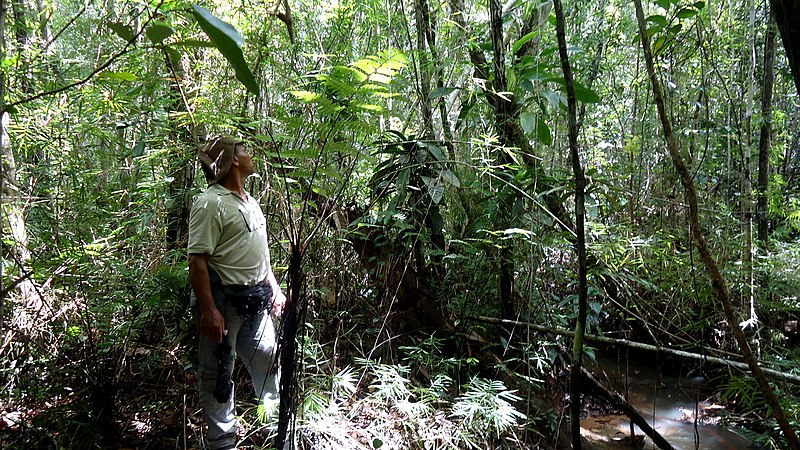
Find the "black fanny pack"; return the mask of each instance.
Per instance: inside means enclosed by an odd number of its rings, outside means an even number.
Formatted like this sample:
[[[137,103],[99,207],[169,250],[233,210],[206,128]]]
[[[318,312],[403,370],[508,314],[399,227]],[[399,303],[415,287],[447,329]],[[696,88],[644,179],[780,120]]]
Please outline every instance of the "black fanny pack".
[[[252,318],[266,310],[271,314],[272,300],[272,289],[270,285],[266,283],[262,283],[252,287],[241,285],[223,285],[221,278],[211,267],[208,267],[209,276],[212,289],[222,294],[227,301],[236,308],[240,316]]]
[[[265,310],[271,311],[272,290],[270,285],[266,284],[260,284],[252,287],[226,286],[226,297],[231,304],[235,307],[240,315],[244,317],[254,317]]]

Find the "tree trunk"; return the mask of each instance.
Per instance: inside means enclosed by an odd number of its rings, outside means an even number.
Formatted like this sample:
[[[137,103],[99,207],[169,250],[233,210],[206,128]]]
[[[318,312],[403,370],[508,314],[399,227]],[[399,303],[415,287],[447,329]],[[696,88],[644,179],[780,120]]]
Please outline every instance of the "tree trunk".
[[[418,75],[420,111],[423,121],[422,140],[429,140],[436,139],[433,121],[433,106],[431,96],[431,72],[436,73],[439,85],[442,84],[438,61],[434,46],[435,41],[430,9],[427,0],[415,0],[415,18],[417,35]],[[433,257],[431,266],[437,275],[441,275],[442,265],[442,257],[445,241],[440,224],[442,223],[439,205],[434,203],[428,195],[427,201],[428,205],[420,222],[425,223],[430,233],[431,243],[437,252],[437,256]],[[447,139],[445,143],[449,153],[452,157],[452,137],[446,119],[446,110],[441,102],[439,102],[443,123],[444,133]],[[421,269],[426,263],[422,256],[423,252],[418,246],[416,265],[418,272],[422,273]],[[446,167],[436,167],[436,170],[444,170]],[[427,59],[429,50],[431,59]],[[440,164],[446,164],[442,160]]]
[[[0,70],[0,159],[0,190],[0,194],[3,198],[1,203],[5,203],[6,182],[5,177],[5,161],[6,147],[10,147],[10,143],[6,145],[6,137],[7,133],[4,119],[6,115],[4,98],[6,89],[5,84],[6,80],[5,75],[6,71]],[[5,20],[7,12],[7,0],[0,0],[0,60],[5,60]],[[0,275],[0,333],[4,333],[5,329],[4,319],[5,315],[5,306],[6,288],[3,281],[3,277]],[[6,250],[3,245],[0,249],[4,255]]]
[[[423,126],[422,135],[422,139],[433,139],[433,118],[430,94],[431,78],[431,65],[429,61],[426,46],[426,37],[429,32],[428,9],[428,5],[426,0],[415,0],[415,19],[417,35],[417,65],[419,98],[420,110]]]
[[[288,281],[288,299],[283,318],[280,351],[280,364],[281,370],[280,385],[280,403],[275,448],[293,450],[294,446],[294,415],[297,408],[297,398],[298,374],[296,370],[297,360],[297,334],[300,321],[304,314],[305,304],[302,292],[304,277],[302,268],[303,250],[298,242],[292,242],[290,250],[290,259],[287,273]]]
[[[193,125],[184,126],[173,120],[170,129],[170,145],[174,147],[168,154],[170,159],[168,163],[169,173],[172,179],[169,185],[167,197],[168,201],[166,239],[167,248],[171,250],[179,250],[185,248],[188,237],[188,224],[191,200],[188,191],[193,182],[194,170],[194,152],[186,152],[187,147],[195,148],[199,144],[194,141]],[[164,52],[165,62],[173,78],[170,88],[173,99],[171,111],[189,112],[189,107],[181,85],[185,75],[185,71],[179,59],[175,59],[171,53],[166,48]]]
[[[501,139],[500,144],[505,146],[518,148],[524,161],[541,174],[541,179],[548,179],[539,162],[534,156],[534,152],[520,124],[519,117],[519,109],[514,107],[514,101],[508,97],[504,98],[496,93],[506,91],[505,69],[501,63],[504,59],[502,28],[496,30],[498,26],[502,27],[502,8],[498,1],[490,2],[490,9],[494,10],[495,19],[489,23],[493,33],[501,33],[497,36],[492,36],[493,47],[496,41],[499,47],[493,56],[495,70],[499,65],[502,72],[502,78],[498,78],[496,74],[491,73],[484,53],[475,45],[468,46],[468,55],[474,68],[474,78],[482,79],[487,81],[492,80],[492,88],[483,92],[487,102],[495,113],[496,130]],[[540,186],[540,192],[545,192],[543,205],[536,203],[542,210],[553,218],[559,228],[568,232],[572,232],[572,222],[553,186],[543,182]],[[471,26],[466,22],[462,0],[454,0],[450,2],[451,12],[450,18],[462,30],[468,34]],[[464,38],[471,39],[470,35]]]
[[[6,71],[0,71],[0,156],[2,160],[0,164],[0,192],[2,196],[3,211],[2,226],[5,236],[8,229],[8,235],[13,239],[13,244],[7,248],[3,244],[3,258],[14,262],[18,268],[18,276],[23,277],[31,258],[31,253],[28,247],[28,238],[25,223],[22,199],[18,189],[16,177],[16,162],[8,132],[8,128],[11,118],[5,107],[6,77]],[[28,275],[16,284],[17,291],[26,302],[37,302],[27,305],[37,311],[41,306],[40,300],[35,294],[35,289]],[[12,2],[12,8],[16,21],[15,26],[17,43],[20,47],[17,51],[22,52],[23,47],[28,45],[28,34],[21,21],[23,5],[19,2]],[[5,59],[5,40],[6,16],[9,4],[8,0],[0,0],[0,51],[3,52],[0,59]],[[0,298],[0,328],[2,328],[5,290],[1,289],[3,294]]]
[[[572,437],[572,445],[574,449],[581,449],[580,420],[582,397],[581,381],[583,345],[588,301],[586,252],[584,223],[585,219],[585,188],[586,182],[578,150],[578,129],[577,104],[572,72],[569,60],[565,34],[565,22],[563,8],[560,0],[553,0],[556,18],[556,30],[560,59],[567,92],[568,120],[568,137],[570,154],[575,182],[575,207],[576,239],[575,245],[578,257],[578,283],[579,289],[578,314],[575,325],[569,386],[570,394],[570,425]]]
[[[760,129],[759,150],[758,187],[757,212],[757,234],[760,244],[764,249],[768,249],[769,224],[768,219],[768,196],[767,196],[770,171],[769,161],[770,157],[772,114],[772,101],[774,77],[775,42],[775,24],[774,17],[770,14],[765,37],[764,64],[764,77],[762,89],[761,104],[762,121]]]
[[[672,131],[672,125],[666,113],[661,86],[656,75],[642,8],[641,0],[634,0],[640,38],[647,69],[669,154],[678,173],[686,195],[689,207],[689,219],[692,235],[702,260],[709,273],[714,291],[724,310],[728,326],[733,334],[747,363],[790,447],[794,450],[800,450],[800,443],[782,407],[751,350],[746,337],[739,326],[739,322],[731,301],[731,292],[715,260],[711,254],[706,238],[701,229],[698,216],[698,200],[692,177],[680,153]]]
[[[771,0],[772,13],[780,33],[794,81],[797,93],[800,95],[800,23],[797,19],[800,15],[800,0]]]
[[[492,44],[493,75],[492,84],[494,93],[507,91],[507,81],[505,72],[505,50],[503,26],[503,11],[499,0],[489,0],[490,32]],[[514,261],[510,246],[506,245],[499,252],[499,286],[501,319],[514,319],[516,315],[513,299],[514,285]],[[516,147],[515,133],[512,128],[511,124],[518,121],[518,114],[515,118],[514,105],[510,94],[505,98],[499,96],[495,97],[494,111],[495,125],[501,146],[508,148]],[[506,228],[512,225],[515,220],[513,212],[513,205],[518,195],[508,195],[502,200],[504,204],[503,209],[508,215],[500,226]],[[508,156],[504,153],[503,160],[507,163],[511,163]],[[513,331],[507,330],[506,338],[510,337]]]
[[[754,303],[753,228],[753,207],[751,170],[752,164],[751,160],[752,148],[752,118],[754,109],[754,95],[756,60],[755,37],[755,9],[754,0],[750,0],[749,7],[749,28],[747,52],[749,64],[747,69],[744,127],[744,147],[740,146],[741,151],[741,168],[740,172],[741,200],[740,207],[742,212],[741,221],[741,230],[745,240],[742,252],[742,283],[744,288],[740,300],[740,310],[744,312],[753,312],[745,322],[746,326],[755,326],[756,320],[754,310],[747,307]]]

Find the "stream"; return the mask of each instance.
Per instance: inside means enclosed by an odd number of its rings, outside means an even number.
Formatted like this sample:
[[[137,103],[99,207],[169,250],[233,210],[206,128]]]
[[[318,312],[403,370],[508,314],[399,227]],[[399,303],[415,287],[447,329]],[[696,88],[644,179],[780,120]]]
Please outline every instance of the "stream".
[[[723,408],[707,398],[709,392],[702,390],[705,379],[701,377],[671,376],[660,374],[656,364],[649,366],[630,363],[627,372],[628,393],[627,400],[671,445],[680,450],[722,450],[751,449],[751,441],[730,430],[717,425]],[[581,433],[593,449],[641,448],[652,449],[657,448],[643,433],[639,428],[635,427],[636,438],[631,439],[630,419],[623,415],[590,412],[588,417],[581,421]],[[609,387],[609,379],[614,390],[624,395],[625,368],[623,363],[620,371],[616,360],[599,358],[597,363],[586,367],[604,384]],[[699,418],[696,428],[694,421],[696,411]],[[644,448],[641,440],[644,436]]]

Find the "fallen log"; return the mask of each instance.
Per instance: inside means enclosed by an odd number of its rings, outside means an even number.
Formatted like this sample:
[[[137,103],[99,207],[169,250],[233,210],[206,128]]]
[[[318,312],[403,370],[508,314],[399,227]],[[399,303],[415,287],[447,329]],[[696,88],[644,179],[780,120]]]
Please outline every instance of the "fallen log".
[[[590,383],[591,387],[611,402],[613,406],[620,410],[650,438],[656,446],[662,449],[669,450],[674,450],[673,446],[651,426],[643,416],[618,393],[609,389],[604,386],[589,372],[585,368],[581,368],[581,373],[584,379]]]
[[[607,344],[648,351],[659,352],[679,357],[729,366],[749,373],[749,366],[745,363],[725,359],[716,357],[662,347],[632,341],[586,334],[585,341]],[[506,320],[483,316],[470,316],[469,319],[487,323],[523,326],[538,332],[559,335],[571,338],[575,336],[573,331],[547,327],[526,322]],[[761,370],[769,377],[800,384],[800,376],[767,368]]]

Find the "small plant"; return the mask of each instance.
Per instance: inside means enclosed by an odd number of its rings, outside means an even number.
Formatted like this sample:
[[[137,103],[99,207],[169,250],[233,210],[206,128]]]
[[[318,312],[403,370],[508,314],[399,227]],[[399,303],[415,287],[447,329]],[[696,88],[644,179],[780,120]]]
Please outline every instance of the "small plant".
[[[520,412],[513,406],[513,402],[521,400],[512,390],[507,389],[501,381],[484,379],[479,377],[473,377],[465,387],[465,394],[457,399],[453,405],[451,415],[462,420],[461,425],[463,429],[483,438],[498,438],[513,427],[518,420],[527,418],[524,414]]]
[[[437,373],[441,372],[448,373],[453,369],[458,366],[459,361],[452,357],[446,358],[442,350],[445,340],[432,335],[424,340],[413,346],[403,346],[399,347],[400,351],[405,353],[403,360],[411,363],[418,368],[423,368],[430,373]]]

